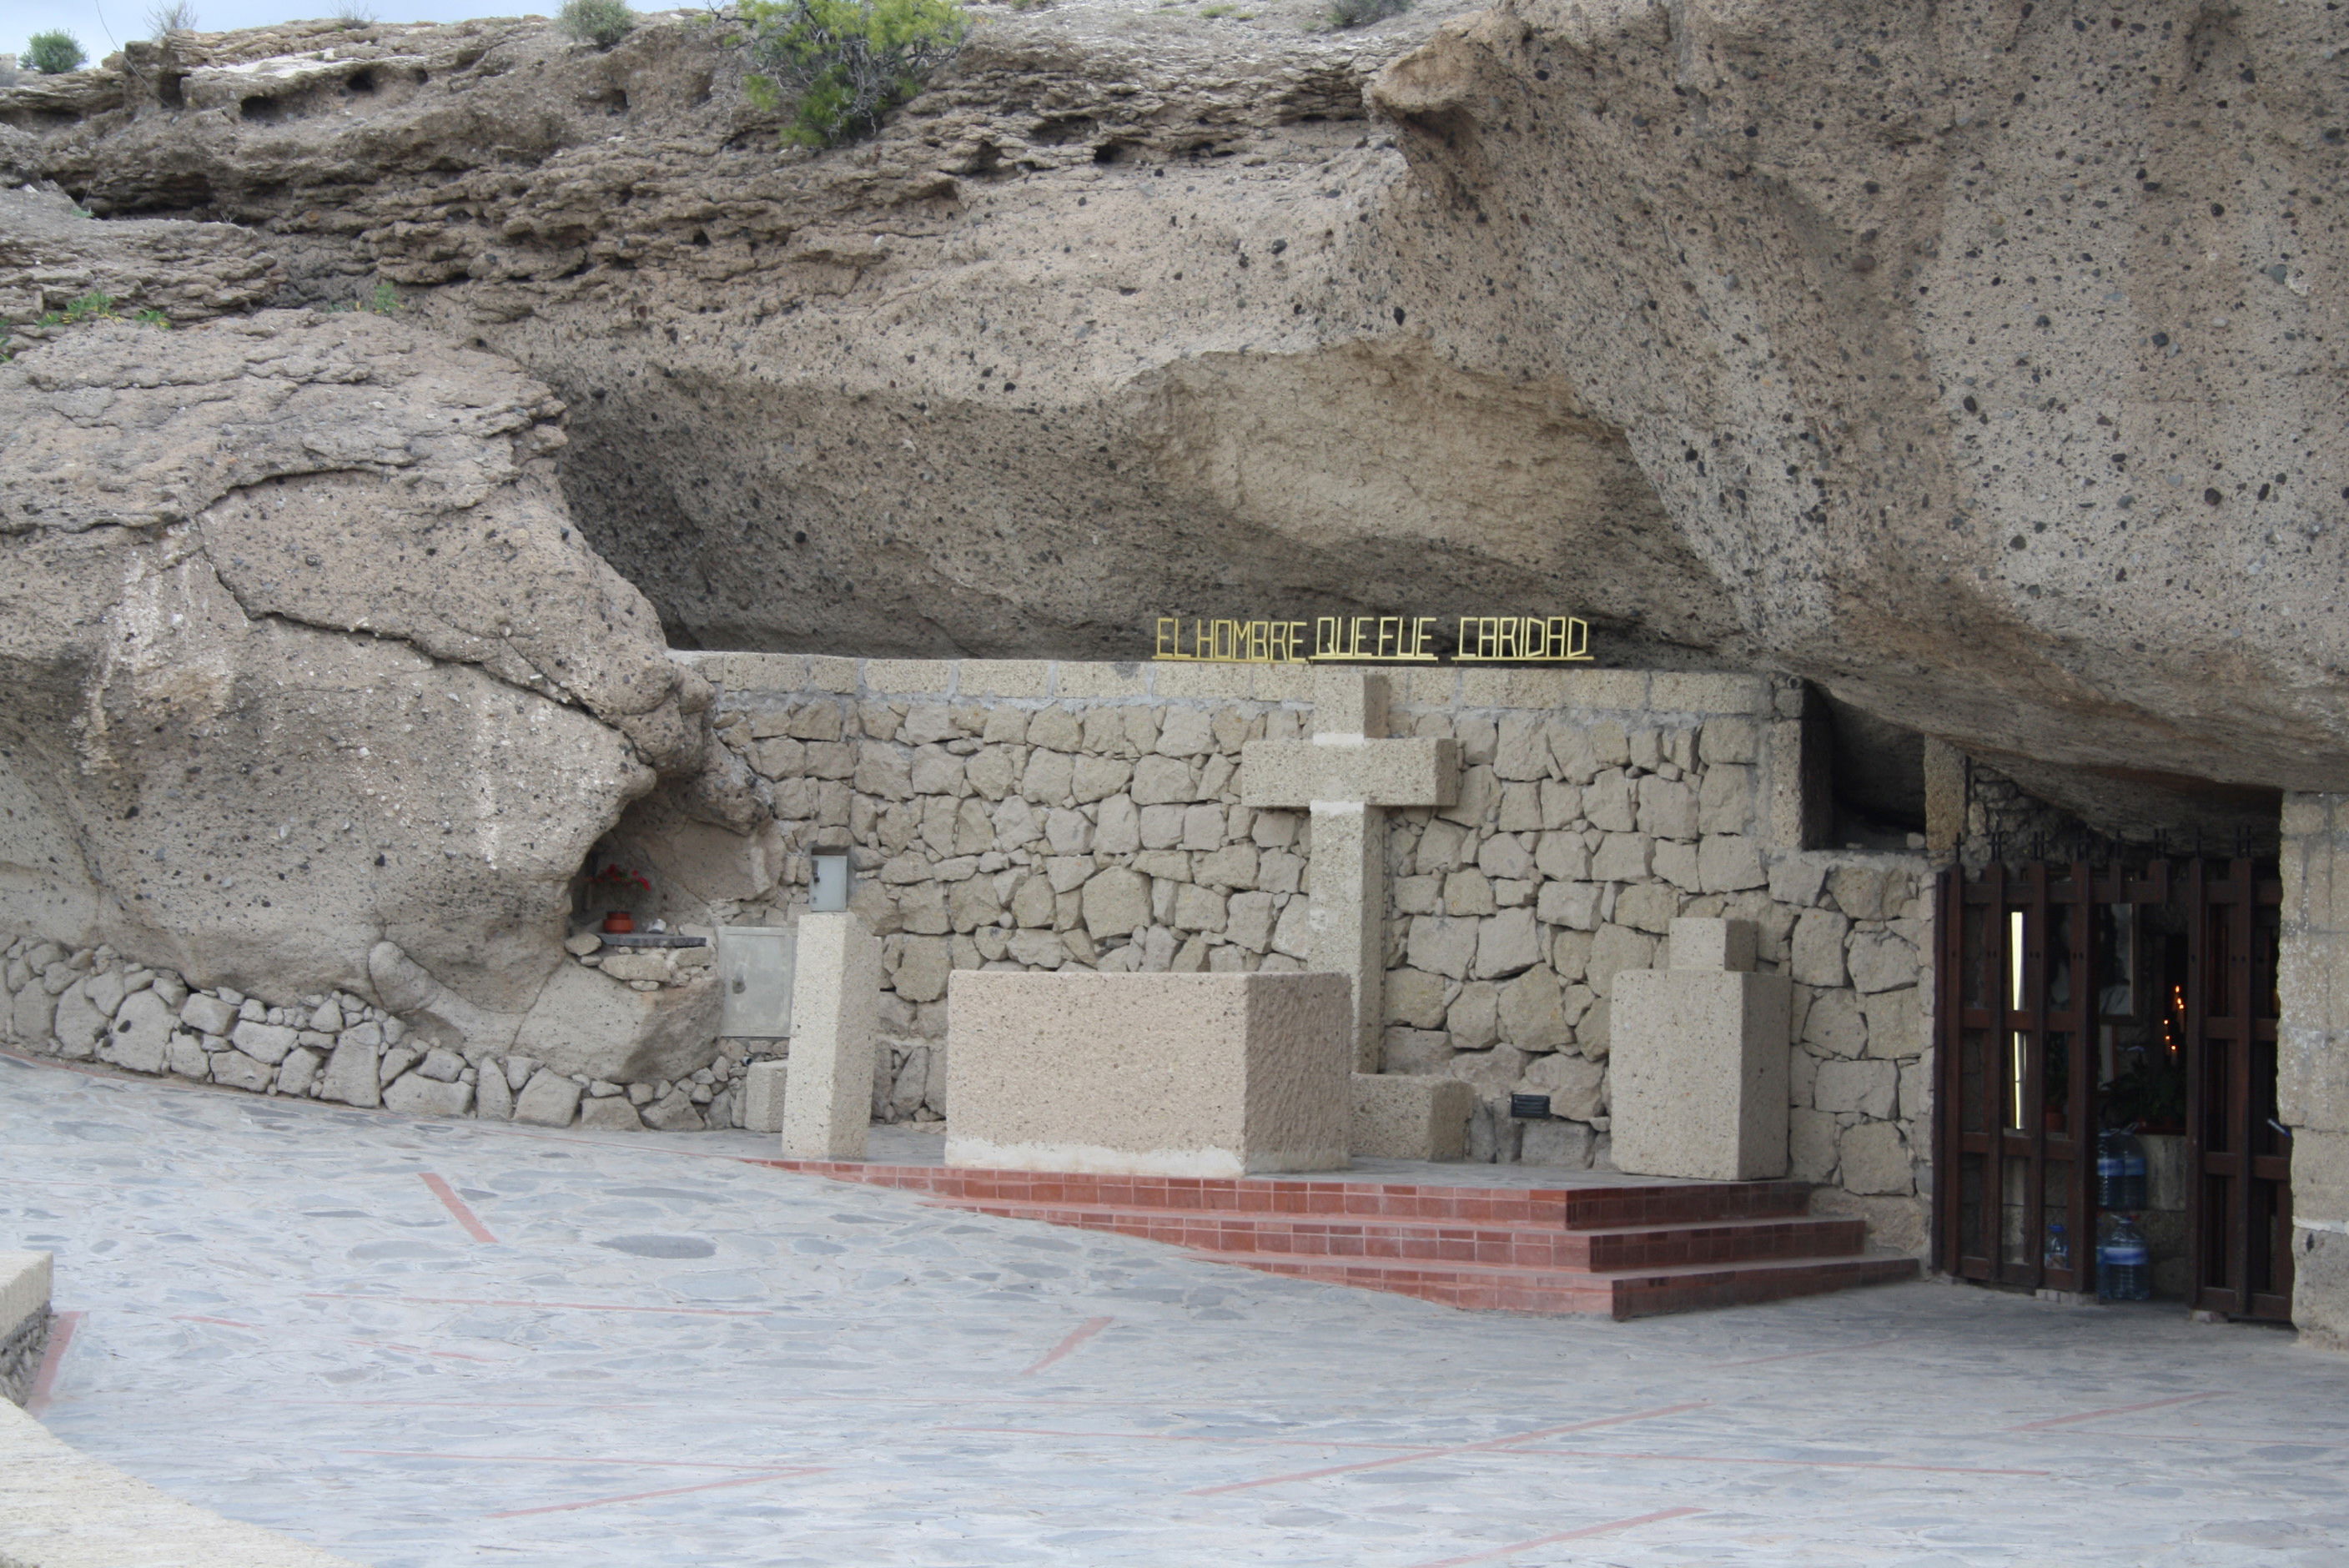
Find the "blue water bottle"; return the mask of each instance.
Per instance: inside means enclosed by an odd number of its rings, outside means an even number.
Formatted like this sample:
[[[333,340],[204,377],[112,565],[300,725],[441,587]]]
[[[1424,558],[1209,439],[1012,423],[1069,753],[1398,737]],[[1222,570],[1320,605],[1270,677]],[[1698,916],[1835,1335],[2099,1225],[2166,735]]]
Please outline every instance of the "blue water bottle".
[[[2097,1291],[2106,1301],[2139,1301],[2150,1298],[2149,1243],[2127,1214],[2105,1215],[2097,1247]]]

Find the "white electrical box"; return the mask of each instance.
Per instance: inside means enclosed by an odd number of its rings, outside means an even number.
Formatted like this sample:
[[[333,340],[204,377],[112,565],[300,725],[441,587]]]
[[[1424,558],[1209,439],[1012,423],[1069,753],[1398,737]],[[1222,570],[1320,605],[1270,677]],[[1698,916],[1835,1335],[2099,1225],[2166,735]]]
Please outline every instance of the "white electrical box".
[[[796,931],[784,927],[720,926],[716,931],[716,967],[723,994],[719,1037],[779,1038],[790,1036],[796,947]]]

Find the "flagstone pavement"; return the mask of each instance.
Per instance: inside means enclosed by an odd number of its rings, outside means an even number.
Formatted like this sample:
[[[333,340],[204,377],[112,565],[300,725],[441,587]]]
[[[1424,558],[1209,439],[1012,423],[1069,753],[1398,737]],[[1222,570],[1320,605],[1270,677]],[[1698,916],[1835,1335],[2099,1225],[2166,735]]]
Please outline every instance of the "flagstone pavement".
[[[2079,1308],[1930,1282],[1633,1324],[1486,1315],[1216,1266],[1152,1243],[935,1209],[917,1197],[745,1164],[766,1141],[745,1135],[603,1135],[418,1119],[94,1075],[0,1057],[0,1244],[54,1250],[67,1346],[54,1360],[42,1418],[62,1438],[175,1494],[383,1568],[540,1563],[565,1568],[1321,1564],[1391,1568],[1792,1564],[2334,1565],[2349,1563],[2349,1364],[2263,1328],[2190,1326],[2175,1307]]]

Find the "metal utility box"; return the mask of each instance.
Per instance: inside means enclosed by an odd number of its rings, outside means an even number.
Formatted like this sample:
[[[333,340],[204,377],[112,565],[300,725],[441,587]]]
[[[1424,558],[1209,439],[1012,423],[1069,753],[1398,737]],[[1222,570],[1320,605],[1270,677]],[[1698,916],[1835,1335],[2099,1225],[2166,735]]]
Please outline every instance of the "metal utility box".
[[[796,931],[787,927],[719,926],[716,932],[716,966],[723,993],[719,1036],[773,1038],[790,1036],[796,949]]]

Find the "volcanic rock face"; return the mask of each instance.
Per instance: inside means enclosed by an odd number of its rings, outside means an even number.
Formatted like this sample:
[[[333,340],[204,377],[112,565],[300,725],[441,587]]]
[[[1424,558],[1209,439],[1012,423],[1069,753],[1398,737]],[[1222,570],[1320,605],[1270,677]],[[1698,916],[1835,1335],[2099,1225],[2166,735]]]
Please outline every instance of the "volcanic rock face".
[[[1694,552],[1732,591],[1739,621],[1772,657],[1861,707],[1994,757],[2037,759],[2026,779],[2121,811],[2128,780],[2168,775],[2318,790],[2349,787],[2348,446],[2339,417],[2349,209],[2341,14],[2316,0],[2204,5],[1584,4],[1523,0],[1447,28],[1380,79],[1372,101],[1401,126],[1414,177],[1394,209],[1399,254],[1432,335],[1466,359],[1527,376],[1568,374],[1597,416],[1618,425]]]
[[[1153,613],[1587,607],[1612,660],[1766,665],[1806,675],[1859,710],[1944,738],[2120,826],[2160,820],[2143,786],[2349,789],[2341,427],[2344,60],[2323,0],[2089,10],[2013,0],[1878,6],[1526,0],[1447,20],[1440,5],[1360,34],[1309,34],[1303,0],[1242,26],[1068,0],[1014,16],[991,6],[959,64],[870,143],[816,156],[774,150],[775,121],[747,108],[722,28],[663,20],[598,53],[533,23],[340,31],[323,24],[142,46],[118,71],[0,97],[1,157],[101,212],[222,218],[262,232],[295,299],[364,298],[379,279],[412,291],[411,313],[519,361],[572,405],[562,481],[580,526],[690,645],[915,653],[1138,654]]]
[[[652,23],[602,54],[533,24],[341,32],[320,26],[179,44],[149,74],[182,77],[180,108],[127,101],[43,140],[38,164],[102,213],[180,211],[264,227],[302,298],[362,298],[378,277],[415,290],[419,313],[519,360],[571,404],[564,483],[582,525],[687,645],[1134,655],[1154,614],[1592,609],[1615,655],[1678,663],[1740,643],[1725,598],[1675,534],[1614,428],[1590,418],[1570,382],[1464,370],[1410,326],[1380,280],[1375,206],[1402,165],[1363,119],[1362,85],[1446,8],[1354,35],[1305,32],[1319,6],[1295,0],[1249,27],[1092,4],[1016,16],[990,8],[957,68],[871,144],[815,157],[776,152],[777,121],[746,106],[740,57],[701,22]]]
[[[75,325],[0,366],[0,923],[84,948],[107,944],[197,981],[275,995],[340,988],[443,1020],[460,1038],[509,1036],[561,957],[569,882],[595,837],[663,771],[689,772],[707,745],[707,686],[671,664],[652,608],[596,556],[568,521],[552,469],[560,404],[510,365],[370,315],[274,311],[177,331],[129,323]]]

